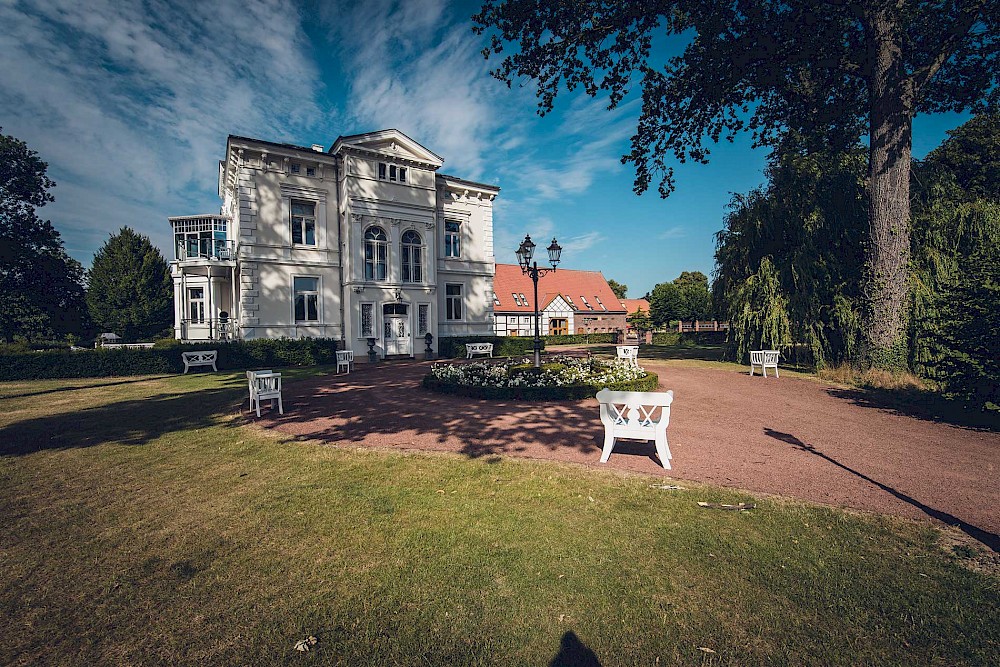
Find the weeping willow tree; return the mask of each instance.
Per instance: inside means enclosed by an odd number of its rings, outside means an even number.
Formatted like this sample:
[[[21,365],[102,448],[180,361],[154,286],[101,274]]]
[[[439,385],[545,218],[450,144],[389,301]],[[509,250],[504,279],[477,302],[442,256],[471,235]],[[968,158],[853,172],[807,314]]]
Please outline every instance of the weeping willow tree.
[[[745,280],[732,295],[731,310],[732,335],[729,342],[736,359],[745,359],[751,350],[772,350],[787,351],[791,344],[791,337],[788,313],[788,301],[782,292],[779,276],[770,258],[765,256],[760,262],[759,269]]]
[[[859,287],[864,260],[861,239],[866,228],[864,175],[865,153],[860,149],[850,152],[805,150],[805,141],[790,140],[772,154],[767,171],[768,184],[745,195],[734,196],[724,229],[717,234],[716,267],[713,295],[716,304],[726,304],[725,311],[733,325],[728,348],[734,359],[746,355],[742,342],[755,339],[756,333],[739,331],[741,326],[750,326],[744,285],[763,271],[765,257],[775,276],[777,294],[785,305],[788,354],[798,362],[821,366],[850,359],[857,348],[860,330]]]

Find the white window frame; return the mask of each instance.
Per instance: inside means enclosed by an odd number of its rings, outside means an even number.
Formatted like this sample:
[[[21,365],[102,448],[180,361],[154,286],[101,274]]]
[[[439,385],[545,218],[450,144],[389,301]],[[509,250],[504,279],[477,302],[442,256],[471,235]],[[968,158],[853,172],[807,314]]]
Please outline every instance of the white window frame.
[[[207,302],[206,299],[206,286],[188,286],[188,310],[189,322],[192,324],[206,324],[206,319]],[[195,299],[192,295],[195,290],[201,290],[201,297]],[[196,304],[199,306],[199,316],[195,317],[194,308]]]
[[[322,277],[318,275],[294,274],[292,277],[292,283],[291,287],[292,295],[291,303],[292,319],[295,324],[311,325],[318,324],[323,321],[322,304],[321,293],[322,295]],[[311,296],[315,296],[316,304],[316,320],[308,319],[308,300],[304,300],[304,313],[305,319],[298,319],[296,312],[296,300],[300,294],[306,297]],[[315,290],[310,290],[298,291],[295,286],[295,281],[300,278],[303,279],[312,279],[316,280],[316,286]]]
[[[313,200],[298,198],[290,198],[289,203],[290,237],[291,245],[299,247],[309,247],[314,248],[318,246],[317,214],[318,202]],[[312,215],[295,215],[295,205],[307,205],[312,207]],[[313,243],[308,243],[306,230],[310,219],[312,223],[313,233]],[[295,241],[295,231],[297,223],[296,218],[300,219],[299,220],[301,239],[300,243]]]
[[[376,225],[373,225],[364,230],[363,239],[363,252],[362,265],[363,277],[365,281],[376,282],[384,282],[388,280],[389,276],[389,239],[388,235],[383,228]],[[377,269],[380,263],[378,254],[381,248],[384,258],[381,263],[384,265],[384,276],[379,279]],[[371,244],[372,252],[372,258],[371,263],[372,267],[371,278],[368,274],[368,254],[369,244]],[[368,239],[368,233],[377,230],[381,232],[383,239]]]
[[[450,219],[446,219],[444,229],[445,238],[444,239],[444,258],[462,258],[462,244],[461,240],[462,234],[462,222],[457,220]],[[448,226],[453,224],[457,226],[457,230],[453,231],[449,230]],[[451,244],[449,247],[449,240]]]
[[[376,337],[377,325],[375,311],[375,302],[360,302],[358,312],[358,331],[359,333],[358,338],[362,339],[372,337]],[[370,329],[367,333],[364,328],[364,312],[366,307],[370,308]]]
[[[410,229],[403,232],[401,239],[401,280],[405,283],[424,283],[423,260],[423,237],[415,230]],[[418,239],[418,243],[410,243],[406,242],[406,236],[412,232]],[[409,275],[406,269],[409,268]]]
[[[464,284],[460,283],[446,283],[445,288],[445,319],[450,322],[460,322],[464,321]],[[458,295],[448,294],[450,287],[458,287]],[[452,304],[457,304],[458,310],[457,317],[455,317],[455,305]]]

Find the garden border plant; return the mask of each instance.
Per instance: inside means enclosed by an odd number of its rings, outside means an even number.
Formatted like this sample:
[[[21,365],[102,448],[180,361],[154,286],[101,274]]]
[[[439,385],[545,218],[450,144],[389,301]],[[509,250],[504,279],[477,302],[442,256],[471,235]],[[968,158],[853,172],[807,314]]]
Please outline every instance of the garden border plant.
[[[459,363],[440,362],[433,365],[431,371],[422,380],[422,387],[435,392],[491,400],[579,400],[592,397],[603,388],[618,391],[655,391],[658,386],[658,376],[641,368],[634,369],[615,361],[609,362],[592,358],[585,359],[560,356],[551,358],[536,371],[527,359],[517,358]],[[597,377],[593,382],[579,382],[585,372]],[[584,365],[591,367],[584,372]]]

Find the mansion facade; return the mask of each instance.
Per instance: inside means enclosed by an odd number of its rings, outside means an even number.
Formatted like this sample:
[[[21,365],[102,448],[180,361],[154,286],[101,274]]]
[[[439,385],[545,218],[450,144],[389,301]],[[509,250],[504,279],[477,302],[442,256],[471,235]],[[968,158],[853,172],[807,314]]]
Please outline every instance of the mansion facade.
[[[304,147],[230,135],[219,169],[220,214],[171,217],[176,251],[171,265],[175,300],[175,338],[186,341],[316,337],[335,338],[363,358],[371,338],[380,357],[422,357],[426,335],[439,336],[493,335],[493,281],[495,268],[492,206],[500,188],[438,173],[444,159],[395,129],[339,137],[328,150],[319,145]]]

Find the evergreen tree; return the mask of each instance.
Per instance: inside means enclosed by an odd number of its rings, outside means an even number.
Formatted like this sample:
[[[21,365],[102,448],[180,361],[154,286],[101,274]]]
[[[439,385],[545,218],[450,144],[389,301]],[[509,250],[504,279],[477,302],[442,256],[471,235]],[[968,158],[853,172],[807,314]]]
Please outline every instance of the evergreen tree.
[[[102,331],[115,333],[129,340],[156,336],[172,325],[172,282],[167,264],[159,251],[146,236],[139,234],[126,226],[111,237],[95,255],[88,277],[87,302],[92,320]]]
[[[48,221],[39,218],[35,210],[54,200],[49,190],[56,185],[46,175],[47,165],[20,140],[0,133],[0,338],[11,343],[16,337],[35,340],[80,333],[84,326],[86,313],[82,283],[83,267],[66,254],[59,234]]]

